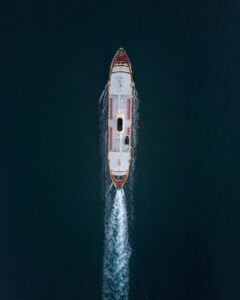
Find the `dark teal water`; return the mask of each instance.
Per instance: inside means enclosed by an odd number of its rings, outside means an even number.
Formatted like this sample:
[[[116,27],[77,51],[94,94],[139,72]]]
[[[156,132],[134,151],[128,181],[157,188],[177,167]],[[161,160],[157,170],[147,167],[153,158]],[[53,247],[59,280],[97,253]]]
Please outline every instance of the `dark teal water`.
[[[130,299],[173,300],[240,300],[240,204],[239,200],[240,152],[239,122],[240,118],[239,94],[240,6],[237,1],[225,2],[180,1],[176,2],[88,2],[68,1],[61,3],[54,1],[44,2],[28,1],[22,2],[1,0],[0,5],[0,43],[1,87],[0,92],[1,116],[0,261],[0,298],[6,300],[78,299],[85,300],[101,299],[104,229],[104,202],[101,196],[101,160],[99,148],[99,112],[98,99],[106,83],[109,65],[116,50],[121,46],[125,48],[132,62],[136,85],[141,99],[138,144],[134,193],[134,224],[130,234],[132,249],[130,268]]]

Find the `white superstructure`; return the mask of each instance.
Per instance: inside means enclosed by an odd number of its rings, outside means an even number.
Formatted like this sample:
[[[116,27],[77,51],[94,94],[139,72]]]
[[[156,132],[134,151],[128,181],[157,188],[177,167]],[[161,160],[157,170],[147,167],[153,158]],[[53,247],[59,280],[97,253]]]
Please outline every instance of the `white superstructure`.
[[[111,65],[108,86],[108,160],[110,175],[114,184],[117,188],[121,188],[127,180],[131,161],[131,138],[132,124],[133,90],[132,71],[129,59],[124,49],[120,48],[115,55]]]

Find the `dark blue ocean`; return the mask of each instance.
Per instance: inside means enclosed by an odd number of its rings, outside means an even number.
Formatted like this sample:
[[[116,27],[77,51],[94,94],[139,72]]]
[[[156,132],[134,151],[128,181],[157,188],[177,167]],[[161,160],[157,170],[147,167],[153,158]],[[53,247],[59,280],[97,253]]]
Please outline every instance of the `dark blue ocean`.
[[[131,194],[131,206],[125,198],[130,223],[127,229],[130,252],[128,267],[129,300],[240,300],[240,294],[240,102],[240,5],[238,1],[175,1],[135,2],[25,1],[0,1],[0,67],[1,71],[0,100],[0,300],[100,300],[103,296],[103,269],[106,205],[103,189],[100,113],[99,98],[106,84],[111,60],[119,47],[124,47],[132,63],[134,79],[140,100],[134,182]],[[127,300],[125,297],[111,300]]]

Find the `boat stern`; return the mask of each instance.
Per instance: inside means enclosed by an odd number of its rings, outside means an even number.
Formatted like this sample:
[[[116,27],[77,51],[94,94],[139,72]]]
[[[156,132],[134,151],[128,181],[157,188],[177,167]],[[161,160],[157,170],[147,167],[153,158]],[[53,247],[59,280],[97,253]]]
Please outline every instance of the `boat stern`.
[[[128,175],[112,175],[111,173],[111,178],[114,185],[117,189],[121,189],[124,185],[127,179]]]

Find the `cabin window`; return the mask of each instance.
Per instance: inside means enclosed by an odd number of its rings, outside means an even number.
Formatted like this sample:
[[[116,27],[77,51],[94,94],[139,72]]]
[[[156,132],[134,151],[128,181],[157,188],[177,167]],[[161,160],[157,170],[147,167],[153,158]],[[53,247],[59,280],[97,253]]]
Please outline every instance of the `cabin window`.
[[[118,118],[117,121],[117,129],[118,131],[122,131],[123,127],[123,119],[122,118]]]
[[[123,180],[124,178],[124,176],[116,175],[114,176],[115,180]]]

